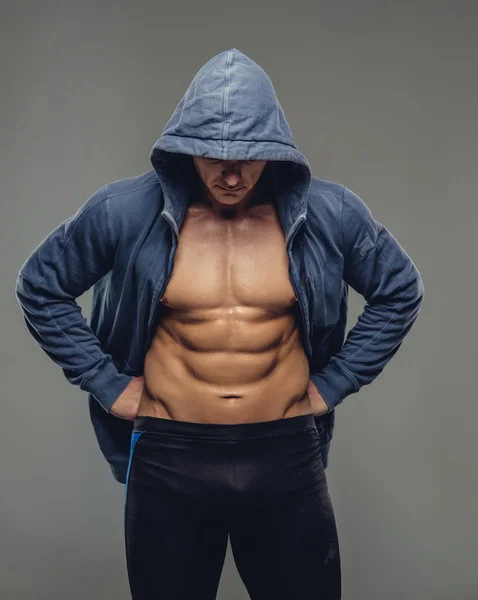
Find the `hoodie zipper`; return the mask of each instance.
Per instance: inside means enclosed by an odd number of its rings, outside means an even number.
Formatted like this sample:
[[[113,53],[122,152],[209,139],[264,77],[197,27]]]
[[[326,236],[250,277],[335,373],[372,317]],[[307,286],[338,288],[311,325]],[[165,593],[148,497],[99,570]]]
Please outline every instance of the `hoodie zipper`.
[[[301,214],[293,224],[287,237],[286,247],[289,258],[289,270],[290,280],[295,292],[299,304],[303,327],[305,343],[305,349],[310,361],[312,354],[312,350],[308,333],[308,327],[306,322],[304,305],[300,291],[296,285],[291,267],[293,261],[291,253],[291,249],[292,243],[298,231],[306,219],[306,214]]]
[[[156,319],[159,305],[159,301],[171,278],[173,270],[173,261],[176,249],[178,245],[178,237],[175,222],[168,212],[163,212],[164,217],[168,222],[174,235],[174,239],[169,258],[167,276],[164,283],[157,296],[157,299],[151,316],[148,322],[147,329],[148,333],[145,345],[143,351],[143,361],[144,363],[144,358],[148,350],[154,336],[154,327],[152,326]]]

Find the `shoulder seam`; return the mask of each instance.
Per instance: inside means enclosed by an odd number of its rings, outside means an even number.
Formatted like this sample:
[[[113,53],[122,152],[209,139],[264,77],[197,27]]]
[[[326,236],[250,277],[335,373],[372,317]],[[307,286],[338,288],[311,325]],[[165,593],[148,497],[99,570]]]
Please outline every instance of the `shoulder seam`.
[[[111,247],[113,245],[111,236],[109,220],[108,211],[108,205],[107,200],[109,199],[108,190],[108,184],[105,184],[105,189],[106,195],[104,207],[105,213],[105,218],[106,226],[108,241]]]
[[[342,193],[341,198],[342,202],[341,207],[341,241],[342,247],[341,249],[342,253],[342,257],[345,258],[344,255],[344,244],[343,225],[344,201],[345,189],[345,185],[342,184]]]
[[[373,235],[374,236],[370,236],[374,247],[382,258],[384,262],[388,267],[392,271],[394,267],[390,264],[382,250],[378,242],[378,238],[380,234],[380,232],[384,230],[388,231],[386,227],[382,224],[374,219],[374,220],[378,225],[378,231],[375,236],[375,231],[372,231]],[[345,186],[344,191],[343,200],[360,218],[362,222],[366,224],[367,230],[371,231],[369,225],[367,222],[356,208],[346,200],[345,195]],[[403,286],[410,282],[403,280],[396,276],[397,275],[392,274],[392,277],[396,280]]]
[[[107,194],[109,198],[112,198],[126,194],[132,193],[143,189],[147,189],[149,187],[154,187],[159,185],[161,188],[160,184],[159,180],[150,184],[146,184],[137,188],[130,190]],[[108,185],[110,184],[105,184]]]
[[[343,204],[347,204],[360,218],[362,222],[366,223],[368,231],[369,229],[372,234],[373,234],[372,238],[374,242],[375,246],[376,244],[376,239],[375,232],[373,229],[371,230],[366,220],[363,216],[351,203],[346,200],[345,194],[346,186],[344,186],[342,198]],[[343,211],[343,207],[342,205],[342,209]]]
[[[45,272],[42,278],[35,284],[28,282],[34,287],[38,287],[48,274],[53,267],[53,266],[64,251],[70,239],[79,223],[77,223],[74,229],[70,233],[69,237],[66,239],[62,249],[60,253],[51,261],[51,265]],[[99,197],[94,203],[85,210],[81,216],[83,218],[89,211],[97,206],[100,202],[105,201],[108,197],[106,193],[106,185],[104,185],[94,193],[98,193],[104,190],[104,195]],[[23,275],[21,276],[27,281],[28,281]]]

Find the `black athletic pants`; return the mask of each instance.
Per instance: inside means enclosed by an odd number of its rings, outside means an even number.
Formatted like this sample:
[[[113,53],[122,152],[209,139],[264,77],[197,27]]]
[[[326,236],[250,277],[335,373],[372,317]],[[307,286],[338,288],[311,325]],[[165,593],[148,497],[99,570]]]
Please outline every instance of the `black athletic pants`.
[[[341,577],[338,539],[334,514],[320,453],[320,440],[312,414],[270,421],[235,424],[211,424],[178,421],[148,416],[137,416],[133,429],[124,508],[126,557],[129,583],[133,600],[215,600],[225,557],[228,535],[238,572],[252,600],[339,600],[341,596]]]

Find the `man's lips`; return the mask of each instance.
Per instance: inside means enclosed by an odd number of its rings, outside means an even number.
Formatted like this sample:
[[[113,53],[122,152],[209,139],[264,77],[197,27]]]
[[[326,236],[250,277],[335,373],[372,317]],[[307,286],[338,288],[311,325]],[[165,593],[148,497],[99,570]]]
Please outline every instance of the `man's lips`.
[[[221,186],[217,186],[221,189],[228,192],[235,192],[239,191],[245,187],[246,186],[241,186],[240,188],[236,189],[231,189],[225,188]]]

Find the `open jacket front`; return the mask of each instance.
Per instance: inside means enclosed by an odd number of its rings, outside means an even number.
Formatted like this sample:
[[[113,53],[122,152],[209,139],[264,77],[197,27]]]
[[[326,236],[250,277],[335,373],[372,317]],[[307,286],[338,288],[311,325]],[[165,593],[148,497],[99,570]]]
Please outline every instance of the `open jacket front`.
[[[88,393],[90,415],[99,446],[116,480],[125,484],[133,422],[111,415],[110,408],[132,378],[143,374],[144,359],[154,336],[158,303],[171,276],[180,228],[192,193],[192,155],[222,159],[268,160],[287,248],[290,278],[299,302],[301,317],[299,324],[313,382],[328,405],[329,412],[315,419],[321,440],[321,457],[326,468],[334,426],[335,409],[344,399],[375,379],[396,352],[418,315],[423,299],[423,283],[415,264],[388,229],[376,220],[360,196],[341,184],[313,177],[307,159],[298,151],[269,77],[257,63],[235,48],[214,56],[198,71],[149,154],[153,168],[140,175],[109,182],[93,193],[73,215],[55,228],[28,257],[19,271],[15,292],[29,331],[44,351],[61,368],[67,380]],[[365,309],[345,340],[349,285],[366,299]],[[89,325],[75,299],[94,285],[91,316]]]

